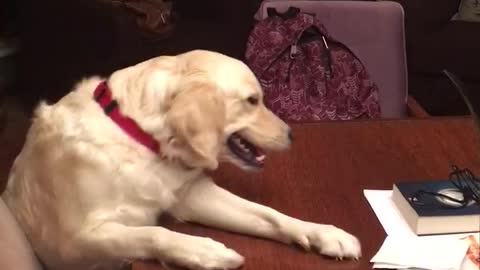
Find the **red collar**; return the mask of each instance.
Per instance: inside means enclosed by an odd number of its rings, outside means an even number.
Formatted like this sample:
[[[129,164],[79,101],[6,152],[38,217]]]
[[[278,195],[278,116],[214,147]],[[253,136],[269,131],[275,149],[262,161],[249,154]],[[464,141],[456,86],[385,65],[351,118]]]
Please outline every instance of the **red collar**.
[[[159,143],[149,134],[144,131],[134,120],[126,116],[122,115],[119,109],[117,101],[112,98],[112,93],[105,81],[99,84],[95,90],[93,95],[95,100],[109,117],[114,122],[126,133],[135,140],[149,149],[153,152],[158,154],[160,151]]]

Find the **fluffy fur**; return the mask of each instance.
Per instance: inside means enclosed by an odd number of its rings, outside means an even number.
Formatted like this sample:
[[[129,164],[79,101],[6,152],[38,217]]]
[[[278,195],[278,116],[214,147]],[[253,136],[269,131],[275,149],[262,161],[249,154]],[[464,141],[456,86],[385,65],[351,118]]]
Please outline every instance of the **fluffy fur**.
[[[43,103],[38,106],[24,146],[14,163],[6,190],[3,196],[40,258],[50,270],[101,269],[114,269],[127,259],[152,258],[194,269],[232,269],[242,265],[244,258],[222,244],[211,239],[178,233],[156,225],[156,217],[164,211],[183,221],[195,222],[240,233],[263,237],[286,243],[296,243],[308,249],[313,248],[328,256],[356,258],[361,257],[360,244],[355,237],[331,225],[315,224],[284,215],[275,210],[240,198],[217,186],[202,170],[215,169],[220,161],[230,161],[247,170],[250,166],[234,155],[226,145],[227,138],[236,133],[264,150],[284,150],[290,145],[289,127],[263,106],[261,89],[253,73],[242,62],[217,53],[198,50],[175,56],[161,56],[115,72],[108,79],[108,83],[123,113],[134,119],[160,142],[162,155],[156,155],[130,138],[106,116],[92,97],[92,92],[103,79],[96,77],[85,79],[57,103],[50,105]]]

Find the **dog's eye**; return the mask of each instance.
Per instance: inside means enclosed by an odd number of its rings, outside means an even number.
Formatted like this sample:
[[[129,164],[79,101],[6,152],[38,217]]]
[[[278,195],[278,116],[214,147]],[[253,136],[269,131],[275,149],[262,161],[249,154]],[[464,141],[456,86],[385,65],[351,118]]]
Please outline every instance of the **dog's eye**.
[[[247,100],[250,104],[255,105],[257,105],[259,101],[257,97],[251,96],[252,97],[248,97]]]

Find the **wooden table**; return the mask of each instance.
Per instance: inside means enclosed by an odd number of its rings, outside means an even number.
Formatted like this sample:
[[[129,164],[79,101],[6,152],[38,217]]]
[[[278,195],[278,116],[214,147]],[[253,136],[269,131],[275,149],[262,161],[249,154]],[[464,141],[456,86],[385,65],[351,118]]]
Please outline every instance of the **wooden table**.
[[[391,189],[393,183],[400,180],[413,181],[432,179],[444,179],[448,177],[450,165],[455,164],[461,167],[468,167],[480,174],[480,143],[474,135],[473,125],[470,118],[437,118],[430,119],[336,122],[293,125],[295,141],[291,150],[269,156],[265,168],[262,172],[254,174],[243,172],[229,165],[225,165],[215,173],[220,185],[246,198],[272,207],[285,213],[299,218],[321,223],[332,223],[358,236],[362,244],[364,257],[359,261],[338,261],[307,253],[296,247],[282,245],[271,241],[242,236],[194,225],[177,223],[170,220],[165,221],[166,227],[182,232],[211,237],[224,243],[246,257],[244,269],[257,270],[289,269],[293,270],[364,269],[372,269],[369,261],[380,246],[386,235],[363,195],[363,189]],[[160,266],[147,262],[136,262],[133,266],[133,270],[160,270]]]

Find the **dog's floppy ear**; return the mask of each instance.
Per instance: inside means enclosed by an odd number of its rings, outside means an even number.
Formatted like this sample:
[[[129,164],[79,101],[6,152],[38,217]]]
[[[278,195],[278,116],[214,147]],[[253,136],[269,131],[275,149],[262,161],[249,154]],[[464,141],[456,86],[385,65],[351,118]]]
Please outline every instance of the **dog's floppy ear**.
[[[173,132],[173,143],[177,146],[183,148],[187,147],[191,155],[184,160],[191,166],[211,169],[215,169],[219,166],[217,158],[222,145],[223,137],[223,130],[225,122],[225,107],[223,99],[216,89],[214,85],[203,82],[196,82],[188,85],[186,89],[181,90],[172,100],[167,115],[167,120]]]

